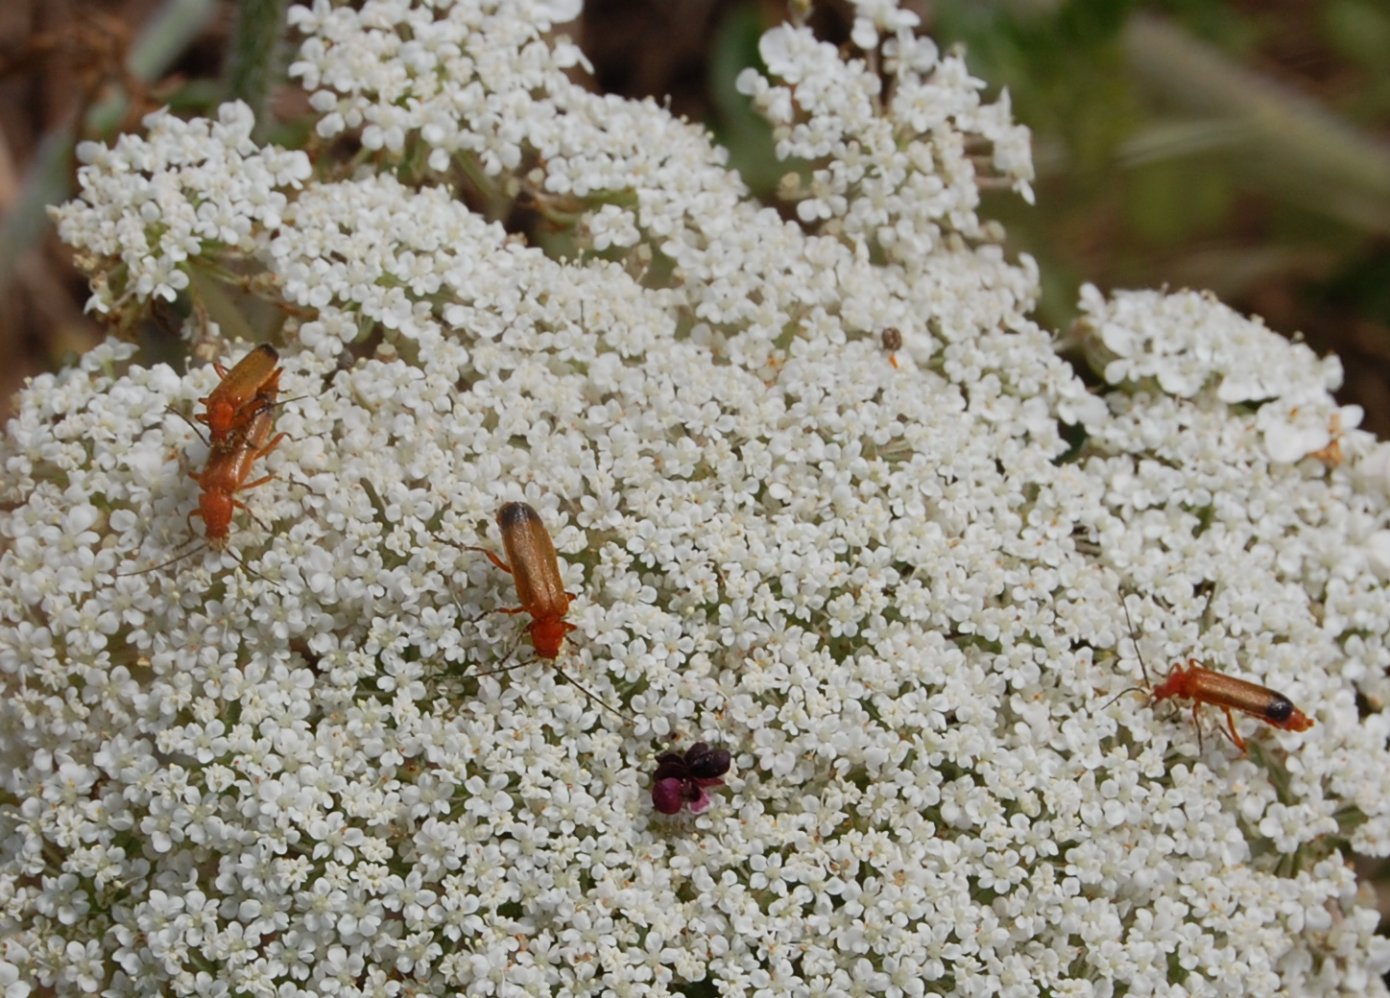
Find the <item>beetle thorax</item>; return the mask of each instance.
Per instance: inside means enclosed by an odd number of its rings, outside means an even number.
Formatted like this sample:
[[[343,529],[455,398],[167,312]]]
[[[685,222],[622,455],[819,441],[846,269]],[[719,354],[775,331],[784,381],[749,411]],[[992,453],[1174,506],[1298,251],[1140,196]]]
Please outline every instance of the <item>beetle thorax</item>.
[[[534,619],[529,629],[533,644],[538,656],[548,659],[557,659],[566,635],[576,627],[559,617]]]

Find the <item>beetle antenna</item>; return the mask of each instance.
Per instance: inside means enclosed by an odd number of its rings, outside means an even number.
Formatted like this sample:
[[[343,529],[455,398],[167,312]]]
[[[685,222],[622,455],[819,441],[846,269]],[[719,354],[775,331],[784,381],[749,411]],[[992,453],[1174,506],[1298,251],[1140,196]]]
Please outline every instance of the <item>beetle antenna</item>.
[[[211,446],[209,439],[204,434],[203,430],[185,414],[171,405],[165,406],[167,411],[177,416],[190,426],[200,438],[204,445]]]
[[[612,713],[616,716],[630,723],[635,723],[635,718],[613,707],[566,673],[557,667],[556,672],[564,681],[578,690],[592,702]]]
[[[1151,688],[1152,684],[1142,654],[1133,623],[1127,604],[1127,594],[1121,592],[1122,600],[1122,607],[1126,617],[1134,647],[1144,676],[1146,688]]]
[[[112,573],[117,577],[131,577],[156,571],[183,560],[200,551],[207,548],[206,542],[193,541],[193,547],[160,563],[145,569],[133,572],[118,572]]]
[[[481,672],[472,672],[471,675],[478,677],[502,673],[537,660],[531,659],[500,666]],[[526,633],[524,630],[519,632],[501,661],[505,663],[515,654]]]
[[[481,678],[496,675],[507,672],[531,663],[533,660],[526,660],[517,662],[483,671],[469,671],[463,674],[465,678]]]
[[[1138,692],[1145,693],[1149,691],[1144,687],[1138,686],[1132,686],[1122,690],[1108,699],[1097,708],[1098,711],[1103,711],[1111,704],[1126,694],[1132,692]]]
[[[562,680],[577,689],[592,702],[622,719],[629,722],[635,722],[635,718],[615,708],[556,666],[554,671]],[[465,674],[467,678],[481,678],[511,671],[517,668],[537,662],[537,658],[517,662],[480,672],[470,672]]]
[[[1132,639],[1144,678],[1144,684],[1140,686],[1132,686],[1122,690],[1105,701],[1098,709],[1102,711],[1121,697],[1131,692],[1148,692],[1153,688],[1142,655],[1131,616],[1127,604],[1127,594],[1121,591],[1122,605]]]
[[[226,551],[244,570],[264,581],[275,583],[266,576],[253,568],[239,555],[232,551]]]

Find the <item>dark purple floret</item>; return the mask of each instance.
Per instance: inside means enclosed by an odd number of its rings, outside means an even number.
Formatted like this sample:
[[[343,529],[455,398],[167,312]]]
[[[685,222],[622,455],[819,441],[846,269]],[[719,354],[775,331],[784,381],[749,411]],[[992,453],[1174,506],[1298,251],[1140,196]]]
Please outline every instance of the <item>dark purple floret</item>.
[[[731,754],[726,750],[713,748],[702,742],[694,745],[686,752],[685,761],[692,775],[700,779],[716,779],[727,773],[731,765]]]
[[[710,805],[711,799],[706,791],[707,787],[722,785],[722,776],[728,772],[731,764],[731,755],[727,750],[711,748],[707,743],[699,742],[684,752],[666,752],[658,756],[652,791],[653,806],[663,814],[675,814],[688,804],[692,812],[699,813]]]
[[[658,811],[664,814],[676,814],[685,803],[683,782],[677,778],[667,778],[658,781],[653,785],[652,794],[653,804]]]

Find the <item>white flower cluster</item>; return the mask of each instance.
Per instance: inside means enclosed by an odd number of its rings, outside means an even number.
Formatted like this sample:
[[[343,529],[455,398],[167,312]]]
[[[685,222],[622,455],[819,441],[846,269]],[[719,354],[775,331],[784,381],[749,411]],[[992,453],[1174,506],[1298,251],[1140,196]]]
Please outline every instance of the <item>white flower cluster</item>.
[[[738,84],[773,125],[779,158],[801,160],[811,165],[809,182],[796,206],[799,219],[806,224],[824,223],[824,230],[875,246],[910,272],[926,269],[943,231],[979,237],[983,228],[976,214],[982,177],[969,153],[972,143],[988,142],[993,165],[1009,185],[1031,200],[1032,165],[1027,130],[1011,121],[1007,93],[994,105],[981,105],[977,92],[984,84],[970,77],[960,57],[940,58],[933,42],[910,33],[916,16],[894,10],[894,35],[883,45],[884,67],[894,81],[885,99],[881,78],[867,61],[844,62],[835,47],[789,25],[773,29],[763,37],[759,51],[775,82],[751,68],[743,70]],[[860,18],[854,36],[874,52],[879,32],[870,20]]]
[[[770,376],[792,313],[803,322],[833,313],[850,334],[874,336],[887,325],[915,332],[927,324],[947,339],[974,329],[974,317],[958,309],[956,283],[966,279],[989,287],[1003,324],[1033,294],[1034,272],[1007,265],[993,244],[969,250],[961,237],[979,242],[983,228],[974,215],[979,196],[970,142],[988,141],[994,148],[995,168],[1024,192],[1032,174],[1025,130],[1009,122],[1007,100],[984,106],[961,58],[937,59],[932,44],[905,33],[911,17],[882,2],[862,4],[860,21],[892,36],[883,46],[896,81],[892,107],[879,112],[870,96],[879,83],[863,61],[845,62],[806,31],[774,30],[762,53],[770,62],[782,47],[802,54],[815,80],[804,113],[815,121],[816,135],[787,145],[787,153],[825,161],[811,188],[846,216],[828,233],[845,237],[807,242],[805,231],[747,198],[742,183],[704,133],[651,105],[595,96],[568,78],[583,56],[562,38],[546,45],[539,33],[575,12],[569,4],[534,0],[507,5],[369,0],[358,8],[317,0],[312,7],[291,8],[298,27],[310,35],[291,70],[310,90],[324,136],[359,127],[365,144],[405,157],[414,147],[437,172],[466,152],[487,176],[516,169],[515,180],[542,197],[592,199],[579,218],[592,249],[630,248],[630,269],[639,273],[659,254],[695,307],[693,335],[730,360]],[[903,266],[886,269],[871,262],[875,252],[887,252]],[[932,336],[911,335],[908,349],[932,350]]]
[[[834,59],[804,29],[777,29],[763,48],[778,78],[746,86],[764,107],[794,99],[785,152],[809,160],[809,128],[827,136],[812,181],[829,211],[794,225],[749,201],[704,135],[655,106],[595,97],[563,77],[577,55],[541,34],[566,5],[321,1],[297,15],[307,36],[298,65],[328,133],[354,127],[379,148],[477,154],[493,174],[587,202],[590,231],[631,252],[618,262],[554,260],[477,216],[442,185],[412,185],[385,172],[305,185],[258,244],[257,259],[308,317],[289,330],[277,427],[289,437],[262,465],[276,479],[242,495],[228,550],[131,576],[183,547],[199,489],[181,466],[207,453],[181,418],[217,377],[140,366],[114,342],[25,390],[4,440],[0,528],[0,979],[14,993],[329,995],[481,994],[1024,995],[1382,994],[1390,950],[1349,858],[1390,854],[1386,580],[1370,539],[1390,530],[1381,451],[1348,419],[1341,462],[1272,455],[1263,408],[1293,398],[1330,415],[1333,369],[1198,296],[1084,298],[1109,383],[1092,391],[1030,319],[1037,274],[983,239],[962,157],[969,131],[1018,142],[1004,111],[984,112],[958,60],[928,58],[891,4],[864,1],[854,37],[883,61],[897,97],[878,107],[857,61]],[[1188,657],[1288,694],[1318,725],[1298,734],[1240,717],[1248,756],[1186,716],[1119,691],[1141,679],[1119,592],[1124,586],[1149,668]],[[467,545],[499,546],[493,513],[519,498],[535,506],[554,537],[576,627],[560,659],[496,671],[522,632],[512,580]],[[734,767],[701,814],[658,815],[649,796],[657,754],[701,741],[730,751]],[[888,325],[904,334],[895,367],[879,342]],[[1221,388],[1237,377],[1260,388],[1233,400]],[[602,710],[570,678],[628,716]]]
[[[1163,392],[1192,400],[1208,387],[1222,404],[1259,404],[1256,424],[1263,433],[1269,457],[1278,462],[1294,462],[1312,454],[1334,462],[1341,460],[1340,434],[1360,425],[1363,414],[1358,406],[1337,406],[1330,392],[1341,384],[1343,370],[1335,356],[1319,360],[1309,348],[1286,341],[1257,321],[1247,321],[1205,295],[1194,293],[1129,292],[1107,302],[1096,288],[1088,285],[1082,289],[1083,330],[1095,364],[1111,384],[1153,379]]]
[[[305,153],[255,145],[252,140],[253,114],[243,103],[224,104],[216,120],[180,120],[163,109],[144,118],[146,136],[123,135],[112,149],[90,141],[78,145],[80,198],[52,210],[61,237],[77,251],[77,259],[93,277],[93,294],[88,307],[106,313],[130,301],[156,299],[171,301],[189,285],[189,269],[197,258],[254,251],[264,233],[277,227],[287,203],[286,191],[297,190],[310,175],[310,162]]]

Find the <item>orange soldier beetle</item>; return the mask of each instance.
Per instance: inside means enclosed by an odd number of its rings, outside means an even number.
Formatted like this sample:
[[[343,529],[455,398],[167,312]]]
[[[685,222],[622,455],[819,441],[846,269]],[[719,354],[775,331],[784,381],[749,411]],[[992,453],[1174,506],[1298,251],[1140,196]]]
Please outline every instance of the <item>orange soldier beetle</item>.
[[[465,546],[465,550],[481,551],[497,567],[513,576],[521,606],[496,610],[503,614],[531,613],[532,619],[528,628],[537,656],[553,661],[558,658],[566,635],[577,627],[564,619],[574,594],[564,590],[557,554],[550,536],[536,510],[524,502],[508,502],[501,507],[496,515],[509,565],[489,549],[477,546]],[[557,673],[594,703],[628,720],[632,719],[611,706],[557,667]],[[506,667],[476,674],[481,676],[504,671]]]
[[[1246,743],[1234,726],[1233,710],[1238,710],[1282,730],[1301,732],[1313,727],[1315,722],[1300,711],[1286,696],[1263,686],[1209,669],[1192,657],[1185,663],[1175,662],[1163,682],[1153,686],[1143,660],[1125,597],[1122,596],[1122,604],[1147,688],[1153,702],[1179,697],[1191,699],[1193,719],[1198,731],[1200,752],[1202,736],[1199,711],[1203,703],[1220,708],[1225,715],[1231,740],[1244,753],[1248,753]],[[1145,687],[1131,687],[1116,695],[1110,702],[1128,692],[1143,691]]]
[[[227,440],[238,427],[249,423],[262,408],[267,400],[274,402],[281,372],[278,352],[271,346],[262,344],[251,351],[229,370],[219,363],[213,367],[223,380],[207,395],[198,400],[206,405],[205,412],[196,414],[194,418],[208,427],[211,443],[216,445]]]
[[[467,550],[481,551],[497,567],[513,576],[521,606],[496,611],[505,614],[530,613],[533,619],[528,628],[538,657],[553,660],[557,658],[566,635],[576,627],[563,619],[574,594],[565,591],[553,542],[537,512],[525,502],[508,502],[501,507],[496,516],[509,564],[503,561],[492,551],[483,547],[467,546]]]

